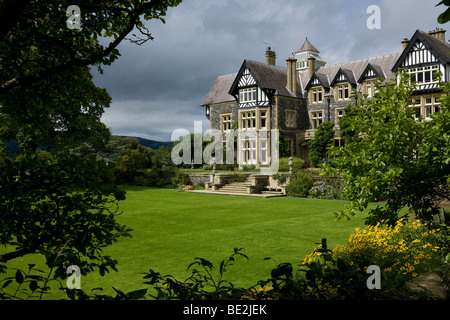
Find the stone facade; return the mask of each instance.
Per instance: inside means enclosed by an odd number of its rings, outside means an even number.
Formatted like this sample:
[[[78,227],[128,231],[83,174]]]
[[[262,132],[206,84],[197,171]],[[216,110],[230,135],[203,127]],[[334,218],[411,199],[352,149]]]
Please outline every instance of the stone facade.
[[[426,119],[433,113],[439,111],[439,103],[436,97],[439,91],[438,83],[433,75],[433,71],[440,71],[445,81],[450,81],[450,44],[445,42],[445,30],[441,29],[427,33],[417,30],[410,41],[404,37],[399,45],[400,53],[329,65],[319,56],[319,52],[308,40],[294,53],[295,57],[286,59],[286,67],[276,67],[275,54],[269,47],[266,53],[266,64],[245,59],[238,73],[219,77],[202,104],[210,114],[211,128],[222,130],[223,126],[222,115],[230,114],[232,124],[237,121],[239,132],[258,131],[260,122],[259,110],[270,111],[270,119],[265,130],[276,129],[283,130],[288,141],[291,155],[299,157],[309,164],[308,149],[305,142],[314,138],[315,132],[320,123],[329,121],[335,124],[335,145],[342,145],[338,126],[339,118],[344,115],[344,108],[355,101],[351,96],[355,91],[372,97],[375,93],[374,81],[382,78],[382,84],[395,80],[398,68],[406,68],[413,78],[419,83],[411,106],[417,109],[417,116]],[[249,128],[241,116],[245,111],[254,112],[255,123]],[[252,152],[253,148],[259,148],[260,144],[256,141],[257,145],[241,149],[245,145],[238,146],[238,153]],[[263,164],[256,157],[257,167]]]

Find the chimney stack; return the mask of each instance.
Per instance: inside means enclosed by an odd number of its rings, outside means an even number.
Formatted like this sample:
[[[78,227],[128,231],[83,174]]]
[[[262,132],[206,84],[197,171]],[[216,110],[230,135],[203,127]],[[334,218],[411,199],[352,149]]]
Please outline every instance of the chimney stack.
[[[437,29],[428,32],[428,34],[440,40],[445,41],[445,32],[447,31],[442,28],[435,28]]]
[[[275,66],[276,64],[276,56],[275,52],[271,50],[271,47],[268,47],[265,54],[266,64]]]
[[[311,55],[308,59],[308,64],[309,78],[311,78],[315,72],[315,60],[317,60],[313,57]]]
[[[408,46],[409,42],[409,39],[407,38],[403,38],[402,43],[402,50],[406,50],[404,49]]]
[[[287,61],[287,87],[295,96],[297,93],[297,76],[296,65],[297,59],[293,58],[289,58],[285,61]]]

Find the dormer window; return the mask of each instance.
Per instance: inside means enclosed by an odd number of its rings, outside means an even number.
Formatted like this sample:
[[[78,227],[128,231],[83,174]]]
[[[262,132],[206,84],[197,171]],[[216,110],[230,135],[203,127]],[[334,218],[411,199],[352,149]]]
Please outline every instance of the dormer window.
[[[239,92],[239,102],[242,103],[256,102],[256,87],[251,87],[253,88],[240,89]]]

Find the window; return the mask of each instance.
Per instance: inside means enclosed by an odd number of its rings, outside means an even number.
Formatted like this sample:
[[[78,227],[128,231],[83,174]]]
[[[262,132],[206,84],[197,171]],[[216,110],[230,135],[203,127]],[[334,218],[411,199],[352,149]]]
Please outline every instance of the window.
[[[375,82],[373,81],[366,81],[364,85],[364,89],[363,94],[367,94],[367,98],[373,98],[374,95],[376,91],[375,84]]]
[[[436,97],[425,97],[424,100],[425,118],[430,118],[430,116],[434,113],[439,112],[440,108],[440,103],[435,100],[437,100]]]
[[[312,129],[317,129],[319,125],[323,122],[323,112],[321,111],[317,111],[319,112],[313,112],[311,113],[311,117]]]
[[[256,112],[254,111],[249,111],[247,112],[242,112],[241,115],[241,129],[247,130],[248,129],[256,129]]]
[[[414,118],[417,120],[418,119],[422,116],[426,119],[430,119],[432,114],[440,111],[440,103],[438,100],[437,102],[438,96],[425,96],[423,97],[419,97],[414,99],[411,104],[410,107],[415,108]]]
[[[321,88],[313,88],[315,89],[311,89],[312,101],[313,104],[322,103],[323,101],[323,89]]]
[[[338,124],[341,118],[344,116],[345,112],[343,108],[339,109],[336,109],[335,114],[336,114],[335,123]]]
[[[286,127],[295,128],[296,126],[296,111],[288,110],[286,112],[286,124],[285,122]]]
[[[419,97],[418,99],[414,99],[411,107],[415,108],[414,118],[417,120],[418,119],[421,117],[421,100]]]
[[[348,100],[350,96],[350,85],[348,84],[344,84],[342,85],[338,85],[337,88],[337,100]]]
[[[261,140],[260,143],[260,161],[262,164],[266,164],[268,162],[267,155],[267,140]]]
[[[245,141],[241,141],[241,149],[242,163],[245,164],[256,164],[256,140],[243,140]]]
[[[435,73],[439,71],[438,65],[430,65],[432,66],[421,67],[408,69],[407,73],[409,73],[411,77],[410,81],[411,83],[415,82],[418,84],[425,84],[436,83],[440,80],[435,76]]]
[[[267,129],[268,127],[268,121],[267,116],[268,114],[266,110],[262,111],[261,110],[259,114],[260,116],[260,129]]]
[[[244,103],[255,102],[256,100],[256,88],[248,88],[246,89],[242,89],[238,92],[240,92],[240,103]]]
[[[225,114],[221,115],[221,128],[222,132],[226,133],[232,129],[232,115],[230,114]]]

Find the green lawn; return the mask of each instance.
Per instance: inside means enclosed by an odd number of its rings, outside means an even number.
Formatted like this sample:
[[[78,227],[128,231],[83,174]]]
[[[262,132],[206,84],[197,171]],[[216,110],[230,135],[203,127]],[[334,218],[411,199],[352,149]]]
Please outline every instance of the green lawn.
[[[295,266],[301,262],[306,254],[311,252],[322,238],[327,238],[330,249],[339,243],[344,243],[357,226],[363,226],[363,216],[358,216],[349,221],[345,220],[336,221],[333,212],[343,208],[345,202],[341,201],[283,197],[279,198],[260,198],[190,193],[174,190],[137,187],[127,187],[127,199],[120,205],[124,213],[118,217],[118,221],[134,229],[132,238],[125,238],[104,251],[119,261],[118,272],[113,271],[103,277],[95,274],[82,277],[81,286],[86,291],[96,287],[104,287],[104,293],[113,293],[112,286],[126,292],[137,289],[144,288],[142,274],[150,269],[160,272],[164,275],[169,274],[184,280],[190,273],[185,270],[195,257],[200,257],[210,260],[217,267],[221,260],[228,257],[235,247],[244,248],[250,260],[238,259],[226,274],[226,279],[237,285],[248,286],[255,284],[259,280],[268,278],[274,265],[274,261],[264,261],[264,257],[270,257],[279,263],[290,262]],[[24,258],[14,260],[14,265],[26,267],[27,263],[36,262],[36,257],[28,256]]]

